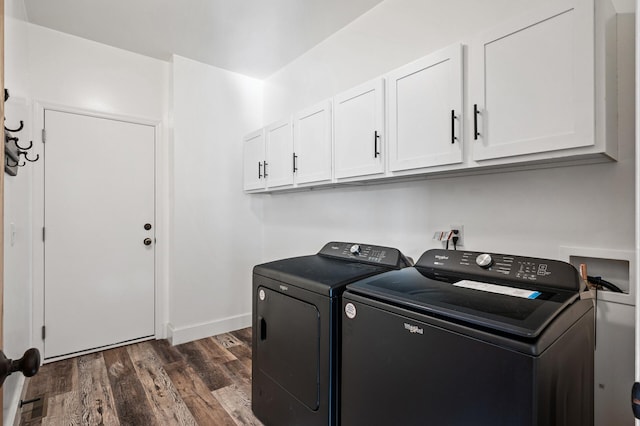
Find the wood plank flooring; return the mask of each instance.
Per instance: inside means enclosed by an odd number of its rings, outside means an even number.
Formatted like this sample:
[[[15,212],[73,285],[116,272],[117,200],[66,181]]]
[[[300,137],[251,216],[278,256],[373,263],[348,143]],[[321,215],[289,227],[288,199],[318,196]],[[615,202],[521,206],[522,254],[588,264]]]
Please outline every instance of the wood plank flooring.
[[[43,365],[36,376],[27,380],[25,401],[44,395],[43,400],[23,406],[20,414],[20,425],[30,426],[65,425],[133,425],[172,425],[209,426],[262,425],[253,415],[250,404],[251,388],[251,328],[240,330],[172,347],[166,340],[149,341]]]

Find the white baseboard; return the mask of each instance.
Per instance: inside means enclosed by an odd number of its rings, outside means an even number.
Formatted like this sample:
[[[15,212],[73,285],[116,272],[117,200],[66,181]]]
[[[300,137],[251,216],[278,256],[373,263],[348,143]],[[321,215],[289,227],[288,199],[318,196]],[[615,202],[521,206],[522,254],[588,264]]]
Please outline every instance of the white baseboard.
[[[25,377],[20,373],[15,373],[19,377],[14,391],[8,406],[5,406],[3,413],[4,414],[3,423],[5,425],[17,425],[20,423],[20,419],[18,415],[19,409],[18,405],[19,405],[22,395],[25,382]]]
[[[179,327],[175,327],[172,323],[167,324],[167,337],[172,345],[176,345],[203,338],[216,335],[221,334],[251,326],[251,313],[247,313],[230,317],[224,318],[209,322]]]

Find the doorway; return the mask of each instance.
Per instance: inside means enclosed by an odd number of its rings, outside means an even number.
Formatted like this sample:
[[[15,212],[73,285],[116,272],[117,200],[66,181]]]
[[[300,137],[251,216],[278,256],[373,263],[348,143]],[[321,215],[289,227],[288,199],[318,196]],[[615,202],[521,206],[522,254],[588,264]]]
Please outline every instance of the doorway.
[[[46,361],[154,337],[155,330],[155,126],[122,119],[44,108],[43,152],[44,216],[42,233],[43,245],[43,356]]]

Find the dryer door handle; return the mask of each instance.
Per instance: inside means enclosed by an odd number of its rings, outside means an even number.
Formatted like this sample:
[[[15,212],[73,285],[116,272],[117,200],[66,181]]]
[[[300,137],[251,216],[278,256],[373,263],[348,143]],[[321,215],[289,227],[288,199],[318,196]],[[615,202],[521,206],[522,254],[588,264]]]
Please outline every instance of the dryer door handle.
[[[267,325],[265,320],[262,316],[258,316],[258,333],[260,341],[262,341],[266,340],[267,336]]]

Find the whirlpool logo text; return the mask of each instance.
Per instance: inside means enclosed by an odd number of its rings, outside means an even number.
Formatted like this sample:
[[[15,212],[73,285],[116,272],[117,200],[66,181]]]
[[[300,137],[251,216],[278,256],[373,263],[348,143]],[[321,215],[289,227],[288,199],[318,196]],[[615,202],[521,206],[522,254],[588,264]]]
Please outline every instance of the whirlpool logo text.
[[[404,328],[410,332],[415,334],[416,333],[422,335],[424,334],[424,330],[421,328],[417,326],[406,323],[404,323]]]

